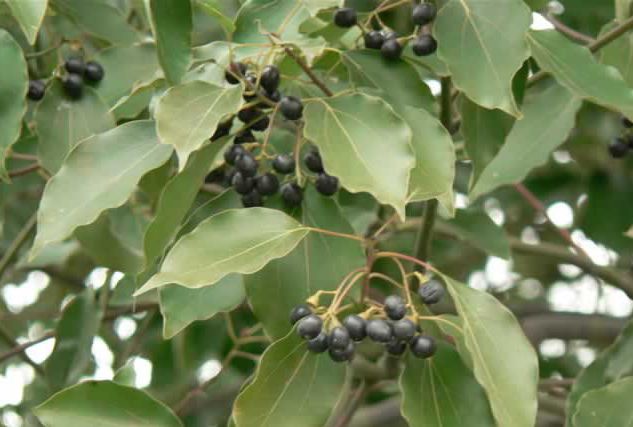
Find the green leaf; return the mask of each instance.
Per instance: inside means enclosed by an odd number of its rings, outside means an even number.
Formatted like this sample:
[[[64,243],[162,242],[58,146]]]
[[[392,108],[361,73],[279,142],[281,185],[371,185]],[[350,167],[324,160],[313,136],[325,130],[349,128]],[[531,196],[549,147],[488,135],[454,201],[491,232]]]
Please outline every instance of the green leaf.
[[[462,323],[465,345],[473,362],[474,375],[486,392],[495,418],[499,427],[531,427],[535,425],[537,408],[538,360],[533,348],[523,332],[518,322],[511,312],[494,297],[486,293],[478,291],[443,275],[446,284]]]
[[[196,289],[191,289],[176,285],[165,286],[159,290],[160,300],[160,308],[164,319],[163,330],[163,338],[168,339],[173,337],[195,321],[209,319],[219,313],[231,311],[243,302],[245,298],[245,292],[242,277],[236,274],[231,274],[222,278],[213,286]]]
[[[28,88],[28,79],[27,65],[19,45],[6,30],[0,28],[0,62],[2,69],[0,76],[0,177],[8,180],[5,164],[6,157],[9,149],[19,138],[22,125],[22,119],[27,109],[26,96]]]
[[[223,0],[197,0],[197,4],[201,10],[211,17],[216,18],[218,22],[222,27],[226,34],[232,34],[235,30],[235,26],[232,20],[228,17],[224,15],[218,7],[218,3]]]
[[[69,152],[83,140],[93,135],[106,131],[115,127],[115,122],[107,106],[92,89],[85,87],[83,95],[80,100],[72,100],[68,99],[60,82],[56,81],[47,89],[45,97],[39,104],[35,112],[35,120],[36,130],[39,137],[39,157],[42,164],[48,171],[54,174],[59,170]]]
[[[510,259],[511,255],[510,246],[506,235],[503,229],[495,224],[488,215],[483,212],[478,211],[458,210],[454,219],[446,222],[443,226],[448,228],[452,234],[491,255],[505,259]]]
[[[489,0],[450,0],[440,10],[433,27],[434,34],[438,41],[438,58],[446,63],[451,73],[454,85],[461,90],[474,102],[488,109],[500,109],[514,116],[521,116],[512,91],[512,78],[530,55],[526,35],[532,22],[531,11],[522,0],[506,0],[502,2],[493,2]]]
[[[15,18],[18,22],[28,41],[32,45],[34,44],[41,25],[45,16],[48,3],[48,0],[31,0],[27,1],[23,0],[5,0]]]
[[[626,234],[628,237],[633,238],[633,227],[631,227]]]
[[[599,55],[599,59],[602,64],[608,65],[617,69],[625,80],[629,87],[633,86],[633,65],[630,59],[633,55],[633,36],[627,33],[612,41],[601,49]],[[602,30],[600,36],[614,29],[619,24],[614,21],[605,25]]]
[[[573,427],[622,427],[631,425],[631,421],[633,418],[633,406],[630,405],[630,398],[633,393],[633,378],[628,378],[616,382],[602,388],[591,391],[586,394],[580,399],[577,410],[573,417]]]
[[[45,367],[47,381],[56,389],[60,389],[68,385],[76,383],[84,374],[91,361],[91,349],[94,336],[97,334],[100,322],[101,313],[96,304],[94,292],[89,288],[73,299],[65,309],[57,326],[55,346],[53,352],[47,361]]]
[[[560,84],[564,86],[577,96],[606,108],[621,112],[628,117],[633,119],[633,91],[626,83],[616,69],[600,64],[586,47],[574,43],[570,41],[556,31],[531,31],[528,38],[532,49],[532,54],[542,69],[552,74]]]
[[[469,425],[475,425],[479,427],[494,427],[495,425],[485,393],[473,376],[471,371],[465,366],[457,352],[447,344],[439,343],[437,352],[433,358],[422,360],[409,354],[405,361],[404,368],[400,377],[400,387],[402,394],[402,413],[410,427],[459,427]]]
[[[470,194],[472,200],[500,186],[522,181],[532,169],[545,163],[553,150],[563,143],[575,125],[575,117],[582,104],[581,100],[560,85],[553,85],[542,92],[526,99],[523,110],[524,117],[516,122],[509,134],[505,143],[497,155],[487,166],[474,186]]]
[[[190,154],[200,148],[211,136],[221,121],[239,110],[242,104],[242,85],[227,87],[216,86],[202,81],[194,81],[170,88],[160,99],[156,110],[157,131],[162,143],[173,145],[179,157],[180,170],[184,167]]]
[[[161,267],[160,272],[156,274],[135,293],[137,295],[168,284],[177,284],[190,288],[199,288],[212,285],[230,273],[251,274],[263,268],[269,261],[287,255],[305,236],[310,230],[280,211],[262,208],[229,210],[213,216],[202,222],[190,233],[182,237],[168,253]]]
[[[86,381],[80,384],[59,392],[34,410],[35,414],[46,427],[73,427],[77,426],[108,427],[116,426],[121,427],[137,427],[141,425],[156,427],[183,427],[180,421],[165,405],[151,397],[143,391],[111,382]]]
[[[344,187],[351,192],[369,192],[380,202],[393,206],[401,217],[404,218],[404,208],[407,201],[407,189],[411,171],[415,162],[411,148],[412,132],[404,121],[381,99],[357,93],[325,99],[315,99],[306,103],[304,115],[305,122],[304,135],[319,147],[326,171],[331,174],[338,177]],[[385,142],[389,143],[388,150],[385,146]]]
[[[105,210],[117,207],[123,204],[133,192],[139,180],[145,173],[158,167],[168,160],[172,151],[169,147],[158,143],[153,121],[137,121],[127,123],[104,133],[86,139],[71,152],[59,172],[47,182],[38,213],[38,228],[36,237],[31,253],[32,258],[47,244],[63,240],[71,234],[75,228],[92,223]]]
[[[245,284],[250,304],[259,321],[263,324],[268,335],[277,339],[286,335],[291,328],[288,316],[293,307],[303,302],[319,290],[335,290],[347,273],[364,265],[365,259],[360,242],[315,233],[311,233],[291,252],[284,257],[271,262],[257,273],[245,277]],[[304,225],[343,233],[353,233],[353,230],[334,201],[319,195],[313,187],[309,186],[305,191],[303,207],[296,216]]]
[[[167,79],[171,85],[178,84],[190,65],[192,57],[191,48],[191,35],[193,27],[191,0],[149,0],[149,8],[151,13],[152,29],[155,36],[158,52],[158,58]]]
[[[234,404],[233,415],[236,427],[320,427],[324,425],[341,394],[346,380],[345,365],[333,362],[327,354],[316,355],[309,352],[304,343],[293,330],[284,338],[271,345],[263,355],[252,383],[239,394]]]

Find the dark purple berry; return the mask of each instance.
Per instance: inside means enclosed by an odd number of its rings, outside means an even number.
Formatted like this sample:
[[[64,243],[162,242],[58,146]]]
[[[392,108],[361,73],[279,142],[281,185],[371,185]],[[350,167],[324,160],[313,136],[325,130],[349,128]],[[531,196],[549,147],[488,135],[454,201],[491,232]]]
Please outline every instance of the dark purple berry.
[[[347,330],[352,340],[357,341],[361,341],[367,336],[366,329],[366,321],[361,317],[357,315],[348,315],[343,321],[343,325]]]
[[[285,183],[281,188],[281,197],[285,204],[291,207],[295,207],[300,205],[303,199],[303,191],[299,185],[293,182]]]
[[[308,169],[312,172],[317,173],[323,173],[324,170],[321,157],[318,151],[314,150],[310,150],[304,157],[304,163]]]
[[[633,126],[633,121],[626,117],[622,117],[621,120],[622,125],[627,128],[632,128]]]
[[[318,316],[314,314],[310,314],[302,319],[298,322],[297,331],[302,338],[311,340],[317,337],[321,333],[323,325],[322,319]]]
[[[293,326],[297,321],[298,321],[303,318],[311,314],[312,314],[312,309],[309,305],[305,304],[302,304],[295,306],[292,310],[290,314],[290,321]]]
[[[270,119],[268,116],[262,115],[258,120],[251,124],[250,128],[254,131],[263,131],[267,130],[270,124]]]
[[[345,350],[348,346],[351,341],[350,335],[347,329],[341,326],[337,326],[331,330],[328,339],[329,348],[335,350]]]
[[[383,343],[388,343],[393,337],[393,333],[391,325],[386,321],[382,319],[372,319],[367,322],[366,332],[367,330],[367,336],[372,340],[376,342]]]
[[[385,40],[384,34],[382,32],[375,30],[368,32],[364,35],[364,43],[366,48],[371,49],[379,50],[382,46]]]
[[[253,190],[255,186],[255,182],[253,178],[246,176],[241,172],[237,171],[234,175],[232,179],[232,185],[235,190],[238,194],[245,195],[249,193]]]
[[[83,93],[83,80],[81,76],[77,74],[68,74],[63,78],[62,83],[64,90],[68,97],[75,100],[80,99]]]
[[[436,344],[433,338],[428,336],[418,335],[413,338],[410,342],[409,345],[411,351],[416,357],[421,358],[428,358],[434,355],[436,351]]]
[[[384,58],[390,60],[394,60],[399,59],[402,53],[402,46],[397,39],[387,39],[383,44],[381,48],[381,53]]]
[[[263,70],[260,77],[260,84],[264,89],[268,93],[274,93],[278,89],[280,82],[280,74],[279,70],[276,66],[272,65],[267,65]]]
[[[423,34],[414,40],[412,44],[412,50],[416,56],[426,56],[431,55],[436,52],[437,48],[437,43],[433,36],[429,34]]]
[[[628,153],[630,148],[626,140],[622,138],[616,138],[608,147],[609,152],[612,157],[617,159],[625,157]]]
[[[273,169],[277,172],[281,174],[290,174],[294,172],[295,168],[295,162],[293,157],[289,154],[280,154],[275,157],[272,163]]]
[[[280,186],[278,178],[274,174],[270,173],[266,173],[258,177],[257,177],[255,182],[257,190],[261,195],[265,196],[269,196],[274,195],[278,191]]]
[[[235,162],[235,166],[237,170],[247,177],[254,177],[256,174],[259,166],[259,162],[255,159],[251,153],[247,152],[237,158]]]
[[[302,117],[303,109],[303,105],[300,99],[296,97],[292,96],[284,96],[281,100],[279,104],[280,111],[286,119],[294,121],[298,120]]]
[[[84,77],[87,81],[95,83],[100,82],[104,78],[105,72],[102,66],[98,62],[94,61],[90,61],[85,64]]]
[[[315,338],[310,340],[309,340],[307,344],[307,348],[310,352],[315,353],[322,353],[328,350],[328,335],[322,332]]]
[[[252,143],[257,141],[257,140],[250,129],[246,129],[241,131],[235,136],[234,141],[235,144],[239,144]]]
[[[226,80],[231,84],[235,84],[239,83],[240,79],[246,74],[247,68],[246,64],[239,62],[232,62],[229,66],[228,70],[226,71],[225,76]]]
[[[280,102],[280,101],[282,97],[281,93],[278,89],[271,93],[265,91],[265,95],[271,102],[276,103]]]
[[[384,310],[388,317],[392,320],[399,320],[403,318],[406,314],[406,305],[404,301],[400,296],[396,295],[390,295],[385,299],[384,304]]]
[[[68,73],[81,75],[84,73],[85,65],[83,59],[78,57],[72,57],[68,59],[64,62],[64,67]]]
[[[247,194],[242,195],[241,199],[242,203],[245,208],[258,207],[263,206],[263,199],[261,195],[254,189]]]
[[[344,28],[349,28],[357,24],[357,15],[355,9],[351,8],[339,8],[334,15],[334,22],[336,26]]]
[[[439,302],[443,297],[445,293],[445,289],[439,281],[435,280],[433,280],[421,285],[418,290],[418,293],[421,298],[423,303],[429,305],[435,304]]]
[[[336,349],[330,348],[329,351],[330,358],[335,362],[345,362],[350,360],[353,358],[355,349],[354,345],[352,341],[350,341],[345,349]]]
[[[390,340],[385,346],[386,351],[391,355],[394,356],[398,356],[402,355],[406,351],[407,345],[407,343],[405,342],[394,339]]]
[[[39,101],[45,96],[46,86],[44,82],[40,80],[29,80],[27,98],[33,101]]]
[[[412,21],[414,25],[424,26],[432,22],[435,18],[437,14],[437,10],[434,4],[429,2],[425,2],[415,6],[412,12]]]
[[[228,136],[233,125],[233,120],[231,119],[224,122],[219,123],[214,133],[211,137],[211,141],[215,141],[226,136]]]
[[[319,174],[314,185],[319,193],[325,196],[331,196],[335,194],[338,190],[339,186],[339,182],[337,178],[323,173]]]
[[[396,339],[402,341],[408,341],[413,338],[416,332],[416,325],[410,320],[405,318],[395,322],[392,324],[393,334]]]
[[[238,145],[232,145],[225,151],[224,155],[224,159],[226,163],[230,165],[234,165],[238,157],[239,157],[247,152],[242,146]]]

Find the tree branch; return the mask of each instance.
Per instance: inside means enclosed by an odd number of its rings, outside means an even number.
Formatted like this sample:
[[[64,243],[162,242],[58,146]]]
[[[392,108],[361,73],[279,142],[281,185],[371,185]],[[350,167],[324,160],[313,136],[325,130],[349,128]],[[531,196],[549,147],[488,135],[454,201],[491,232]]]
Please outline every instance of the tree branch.
[[[40,169],[41,166],[37,163],[33,163],[33,164],[17,169],[8,172],[9,177],[12,178],[17,177],[31,173],[36,171]]]
[[[627,323],[626,319],[612,317],[598,314],[590,315],[577,313],[559,312],[551,312],[522,317],[521,324],[526,335],[533,345],[537,346],[541,342],[546,339],[555,338],[565,340],[587,340],[591,342],[596,342],[611,343],[620,333]]]
[[[23,361],[33,367],[36,372],[43,377],[45,377],[45,373],[42,367],[38,364],[33,361],[24,351],[33,344],[31,344],[25,347],[26,344],[20,345],[14,340],[10,333],[6,330],[0,324],[0,338],[8,345],[14,349],[19,349],[17,350],[10,350],[8,356],[3,355],[0,361],[7,359],[13,355],[17,355],[22,358]]]
[[[587,35],[573,29],[557,19],[554,15],[548,13],[545,17],[554,27],[558,31],[572,40],[584,44],[590,44],[595,42],[595,39]]]

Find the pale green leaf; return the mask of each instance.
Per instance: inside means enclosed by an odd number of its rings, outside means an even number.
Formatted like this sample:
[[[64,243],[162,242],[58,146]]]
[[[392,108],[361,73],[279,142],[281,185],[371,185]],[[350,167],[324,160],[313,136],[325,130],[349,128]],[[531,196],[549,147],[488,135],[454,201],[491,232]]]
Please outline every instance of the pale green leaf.
[[[269,261],[287,255],[305,236],[310,230],[280,211],[263,208],[250,208],[226,211],[211,217],[199,224],[197,228],[180,239],[170,250],[161,266],[160,271],[155,275],[137,291],[137,295],[168,284],[177,284],[191,288],[199,288],[212,285],[230,273],[251,274],[263,268]]]
[[[526,35],[532,22],[531,11],[522,0],[505,0],[501,2],[486,0],[449,0],[440,10],[433,27],[434,34],[438,41],[438,56],[448,67],[451,73],[454,85],[476,103],[488,109],[500,109],[514,116],[521,116],[512,91],[512,78],[530,55]]]
[[[510,246],[506,235],[503,229],[494,223],[486,213],[477,211],[458,210],[454,219],[443,223],[442,224],[450,233],[458,238],[467,242],[491,255],[505,259],[510,259],[511,255]]]
[[[45,15],[48,3],[48,0],[5,0],[10,8],[13,15],[18,22],[28,41],[32,45],[34,44],[41,25]]]
[[[573,427],[621,427],[630,426],[633,419],[633,407],[630,403],[630,399],[633,392],[633,378],[626,378],[601,388],[588,392],[580,399],[577,410],[573,417]]]
[[[137,121],[127,123],[104,133],[86,139],[71,152],[59,172],[47,182],[38,213],[38,228],[36,237],[31,253],[32,258],[47,244],[65,239],[79,226],[93,223],[104,210],[117,207],[123,204],[133,192],[139,180],[145,173],[158,167],[168,160],[172,152],[170,147],[158,143],[153,121]]]
[[[226,34],[232,34],[235,30],[235,26],[232,20],[228,17],[224,15],[218,6],[219,1],[223,0],[196,0],[197,3],[200,9],[208,15],[217,19],[218,23],[222,26]]]
[[[599,55],[599,59],[602,64],[608,65],[616,68],[625,80],[629,87],[633,87],[633,61],[630,59],[633,58],[633,37],[629,32],[612,41],[601,49]],[[614,21],[605,25],[601,31],[600,36],[604,35],[605,33],[614,29],[619,24]]]
[[[191,35],[193,27],[191,0],[149,0],[149,8],[151,13],[152,29],[156,39],[158,58],[168,82],[172,85],[178,84],[190,65],[192,56],[191,51]]]

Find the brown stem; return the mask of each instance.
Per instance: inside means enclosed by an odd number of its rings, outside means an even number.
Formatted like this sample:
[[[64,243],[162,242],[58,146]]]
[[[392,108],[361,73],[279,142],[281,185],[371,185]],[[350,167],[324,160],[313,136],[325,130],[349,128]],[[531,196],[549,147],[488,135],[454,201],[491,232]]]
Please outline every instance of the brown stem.
[[[554,27],[558,31],[572,40],[578,42],[585,44],[590,44],[595,42],[595,39],[587,35],[573,29],[557,19],[554,15],[548,13],[545,17]]]
[[[36,171],[40,169],[40,167],[39,163],[33,163],[33,164],[17,169],[8,172],[9,177],[12,178],[22,176]]]
[[[25,352],[25,351],[30,345],[23,348],[24,344],[22,346],[18,344],[7,330],[6,330],[0,324],[0,338],[8,345],[14,349],[9,351],[9,356],[3,357],[0,361],[13,355],[18,355],[26,363],[33,367],[33,368],[40,376],[45,377],[45,373],[43,368],[38,364],[33,361]]]
[[[54,337],[56,333],[53,331],[49,331],[39,338],[35,340],[27,342],[17,345],[1,355],[0,356],[0,363],[1,363],[17,355],[19,355],[31,347]],[[2,334],[6,342],[10,336],[8,336],[3,334],[0,329],[0,334]]]
[[[326,85],[310,68],[292,49],[287,46],[283,46],[285,52],[305,73],[316,86],[328,97],[332,97],[334,94]]]

